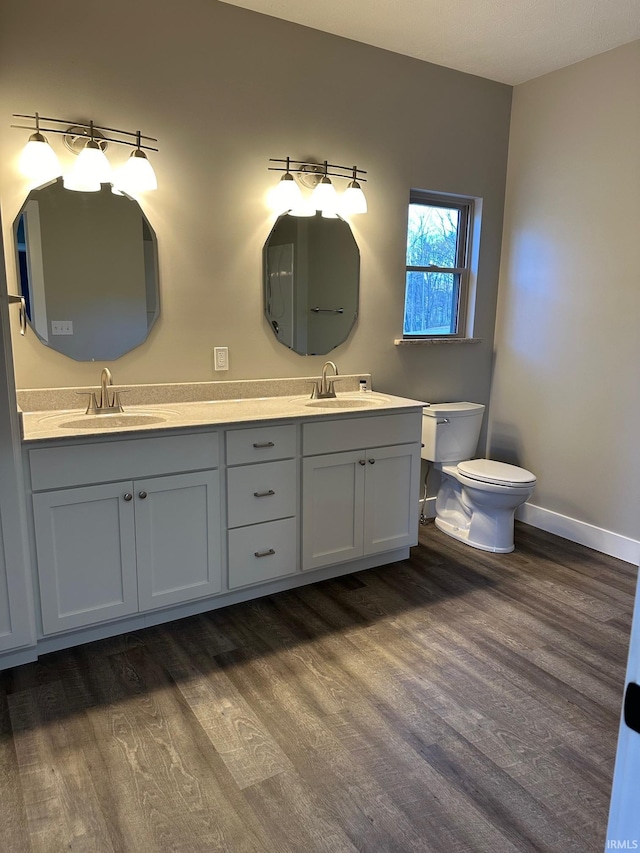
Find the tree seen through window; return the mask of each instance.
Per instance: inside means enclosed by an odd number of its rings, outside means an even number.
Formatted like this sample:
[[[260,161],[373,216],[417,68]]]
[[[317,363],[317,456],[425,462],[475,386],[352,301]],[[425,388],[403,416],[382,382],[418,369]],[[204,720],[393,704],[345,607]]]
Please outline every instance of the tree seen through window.
[[[409,207],[406,260],[406,285],[403,333],[408,336],[456,335],[459,331],[460,284],[466,260],[466,235],[469,206],[465,204],[435,204],[412,197]]]

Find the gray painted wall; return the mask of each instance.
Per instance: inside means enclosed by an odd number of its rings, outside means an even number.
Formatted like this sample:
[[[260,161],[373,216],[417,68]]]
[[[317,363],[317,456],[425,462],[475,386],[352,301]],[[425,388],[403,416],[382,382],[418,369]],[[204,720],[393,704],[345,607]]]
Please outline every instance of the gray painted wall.
[[[640,539],[640,443],[638,439],[640,420],[640,335],[637,328],[640,315],[640,119],[640,42],[635,42],[516,87],[514,95],[496,347],[496,362],[491,399],[490,450],[496,457],[521,464],[535,472],[540,480],[531,502],[550,511],[635,539]]]
[[[372,371],[376,388],[425,400],[472,399],[487,403],[490,385],[511,98],[512,88],[209,0],[112,1],[107,5],[68,0],[51,4],[27,0],[3,5],[0,14],[0,114],[0,199],[8,244],[10,226],[26,195],[26,186],[14,167],[27,134],[9,128],[11,112],[33,112],[96,122],[158,136],[160,151],[153,159],[161,189],[142,202],[159,239],[162,314],[147,343],[110,365],[118,383],[295,376],[318,373],[325,358],[296,356],[277,342],[263,317],[261,271],[262,247],[274,220],[264,203],[266,193],[278,176],[267,171],[268,158],[289,156],[358,165],[369,172],[366,187],[370,213],[352,221],[362,256],[360,317],[350,340],[331,353],[341,372]],[[410,187],[474,195],[484,199],[475,332],[484,341],[479,345],[400,348],[392,344],[402,331],[406,213]],[[99,365],[78,364],[45,348],[31,335],[25,340],[13,338],[19,388],[95,383]],[[223,374],[213,372],[213,345],[229,346],[231,370]],[[9,283],[15,285],[13,257],[7,255]],[[111,148],[112,160],[123,161],[128,152]]]

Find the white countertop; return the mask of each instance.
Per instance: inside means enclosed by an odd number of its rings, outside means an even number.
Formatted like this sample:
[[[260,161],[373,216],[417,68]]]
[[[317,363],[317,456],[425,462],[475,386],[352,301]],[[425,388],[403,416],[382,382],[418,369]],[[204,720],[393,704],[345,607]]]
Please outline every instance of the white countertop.
[[[309,395],[256,397],[182,402],[160,402],[152,404],[126,406],[123,415],[115,414],[86,415],[82,408],[22,412],[23,441],[27,442],[87,436],[147,432],[203,426],[222,426],[281,419],[299,419],[337,417],[358,414],[386,414],[390,412],[420,408],[427,404],[419,401],[380,393],[373,391],[357,392],[337,393],[335,400],[310,400]]]

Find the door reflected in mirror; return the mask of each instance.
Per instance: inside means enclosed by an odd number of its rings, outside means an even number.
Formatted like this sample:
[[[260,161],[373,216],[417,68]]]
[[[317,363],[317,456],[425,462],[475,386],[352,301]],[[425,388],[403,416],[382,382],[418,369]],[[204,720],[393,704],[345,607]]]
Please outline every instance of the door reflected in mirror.
[[[159,292],[156,236],[138,203],[129,197],[112,193],[110,185],[105,184],[98,193],[65,190],[60,180],[31,191],[14,224],[14,231],[20,292],[25,299],[29,323],[40,340],[46,345],[78,361],[107,361],[116,359],[145,341],[159,313]]]
[[[358,309],[360,253],[348,223],[340,218],[324,218],[318,213],[312,217],[300,217],[284,214],[278,218],[264,246],[264,291],[265,315],[273,332],[281,343],[301,355],[326,354],[347,339],[356,321]]]

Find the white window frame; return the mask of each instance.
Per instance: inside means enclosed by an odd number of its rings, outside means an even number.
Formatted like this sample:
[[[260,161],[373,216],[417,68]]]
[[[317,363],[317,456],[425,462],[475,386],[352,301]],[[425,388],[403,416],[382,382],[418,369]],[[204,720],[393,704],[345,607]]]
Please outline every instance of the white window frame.
[[[433,265],[423,266],[406,265],[406,253],[405,256],[405,294],[403,304],[403,340],[439,340],[462,339],[469,337],[468,326],[472,249],[471,242],[474,226],[475,199],[436,192],[411,189],[409,205],[422,205],[432,207],[448,207],[460,211],[455,267],[441,267]],[[408,272],[424,272],[454,274],[457,278],[457,289],[455,310],[456,314],[456,328],[454,332],[443,334],[404,333],[404,315],[406,311],[407,289],[407,276]]]

